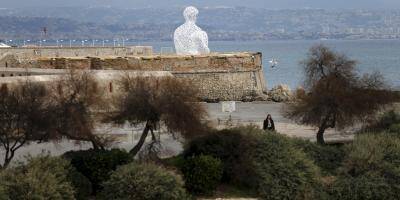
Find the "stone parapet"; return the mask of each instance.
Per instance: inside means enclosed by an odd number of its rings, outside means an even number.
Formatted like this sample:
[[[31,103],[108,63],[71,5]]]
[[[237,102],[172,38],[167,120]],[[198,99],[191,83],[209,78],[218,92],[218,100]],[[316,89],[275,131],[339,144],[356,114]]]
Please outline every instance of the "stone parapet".
[[[0,48],[0,67],[4,67],[5,63],[8,59],[5,57],[12,55],[14,59],[22,61],[27,60],[25,61],[33,60],[41,58],[53,58],[76,57],[92,57],[115,56],[146,56],[153,55],[153,50],[151,46],[137,46],[115,47],[59,47],[45,46],[41,47],[37,46],[31,47],[24,47]]]
[[[240,101],[244,100],[248,101],[255,100],[260,100],[266,88],[263,71],[262,62],[262,53],[238,52],[240,53],[214,53],[206,55],[192,56],[165,55],[132,56],[118,57],[114,56],[92,57],[43,57],[32,59],[28,62],[16,62],[15,67],[45,69],[51,70],[58,69],[71,69],[104,70],[123,70],[146,71],[167,71],[179,78],[189,79],[193,85],[199,88],[202,99],[206,101],[226,101],[231,100]]]

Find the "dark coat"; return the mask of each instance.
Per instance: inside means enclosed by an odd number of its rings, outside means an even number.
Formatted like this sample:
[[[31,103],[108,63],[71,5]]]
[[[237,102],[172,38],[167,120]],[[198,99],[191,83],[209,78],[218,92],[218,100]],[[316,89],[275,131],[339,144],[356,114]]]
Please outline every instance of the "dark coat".
[[[270,122],[271,126],[269,128],[268,125],[268,119],[265,119],[263,125],[263,130],[266,130],[275,131],[274,121],[271,119],[270,118]]]

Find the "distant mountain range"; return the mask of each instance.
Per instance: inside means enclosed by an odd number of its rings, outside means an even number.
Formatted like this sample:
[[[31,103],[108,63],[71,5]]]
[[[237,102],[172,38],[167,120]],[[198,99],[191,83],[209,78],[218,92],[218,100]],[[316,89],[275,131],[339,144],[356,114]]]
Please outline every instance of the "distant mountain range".
[[[400,38],[400,11],[373,11],[363,10],[330,11],[319,9],[277,10],[270,10],[259,8],[233,7],[215,7],[213,8],[201,8],[198,23],[202,28],[208,32],[211,40],[254,40],[277,39],[316,39],[325,38],[340,39],[377,38],[383,39]],[[0,38],[15,39],[96,39],[127,38],[140,41],[150,41],[171,40],[174,29],[183,22],[182,8],[153,8],[127,9],[108,7],[71,7],[41,8],[28,8],[6,9],[0,10]],[[46,26],[46,34],[42,31]]]

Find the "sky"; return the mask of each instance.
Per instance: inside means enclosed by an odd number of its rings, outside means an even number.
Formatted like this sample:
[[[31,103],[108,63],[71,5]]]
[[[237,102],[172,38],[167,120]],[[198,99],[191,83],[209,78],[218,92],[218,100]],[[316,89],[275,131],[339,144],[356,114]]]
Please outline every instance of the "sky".
[[[45,6],[49,7],[60,6],[108,6],[128,8],[159,7],[170,7],[179,6],[179,7],[191,5],[202,7],[211,6],[209,7],[220,6],[235,6],[258,7],[273,9],[285,9],[308,8],[339,9],[400,9],[400,0],[0,0],[0,7],[6,8],[10,7],[14,8],[19,7]]]

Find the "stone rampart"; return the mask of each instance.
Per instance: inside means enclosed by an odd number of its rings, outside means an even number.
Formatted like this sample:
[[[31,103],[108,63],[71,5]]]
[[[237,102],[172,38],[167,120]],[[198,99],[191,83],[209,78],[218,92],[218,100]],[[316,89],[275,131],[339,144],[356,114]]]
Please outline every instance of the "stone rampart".
[[[124,70],[147,71],[166,71],[171,73],[178,78],[184,78],[190,80],[194,86],[200,89],[202,99],[206,101],[211,101],[244,100],[249,101],[261,98],[266,88],[263,71],[261,53],[251,53],[243,52],[241,53],[215,53],[207,55],[195,56],[161,55],[115,57],[117,56],[97,57],[51,57],[34,59],[29,62],[17,62],[16,67],[50,69],[67,69],[71,68],[80,69],[103,70]]]
[[[27,60],[41,58],[52,57],[56,58],[60,57],[92,57],[115,56],[130,56],[137,55],[141,56],[146,55],[153,55],[153,50],[151,46],[137,46],[115,47],[52,47],[44,46],[42,47],[18,47],[4,48],[0,48],[0,67],[5,67],[6,57],[10,55],[14,57],[18,60]],[[11,65],[13,63],[8,63]]]
[[[225,101],[229,100],[244,101],[250,101],[255,100],[263,96],[263,77],[262,72],[256,71],[228,72],[212,72],[174,72],[173,74],[175,77],[188,79],[193,83],[198,86],[200,93],[202,99],[208,101]]]

